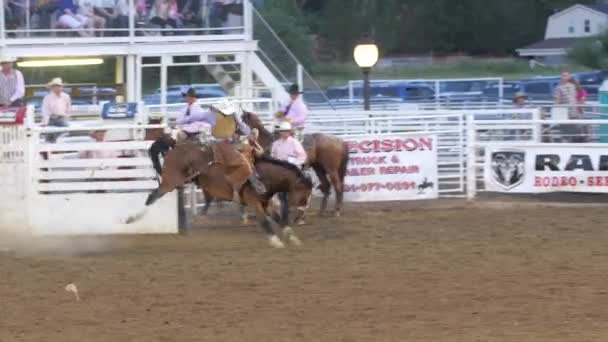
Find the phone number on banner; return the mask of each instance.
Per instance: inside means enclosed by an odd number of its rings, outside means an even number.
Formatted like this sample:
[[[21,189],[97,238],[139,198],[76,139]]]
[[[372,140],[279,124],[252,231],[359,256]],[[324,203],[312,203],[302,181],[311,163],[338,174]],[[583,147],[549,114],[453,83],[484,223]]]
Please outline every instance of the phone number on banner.
[[[391,182],[381,183],[377,182],[369,183],[365,183],[353,185],[344,185],[344,192],[368,192],[381,190],[398,191],[406,190],[415,189],[417,183],[413,182],[406,181],[404,182]]]

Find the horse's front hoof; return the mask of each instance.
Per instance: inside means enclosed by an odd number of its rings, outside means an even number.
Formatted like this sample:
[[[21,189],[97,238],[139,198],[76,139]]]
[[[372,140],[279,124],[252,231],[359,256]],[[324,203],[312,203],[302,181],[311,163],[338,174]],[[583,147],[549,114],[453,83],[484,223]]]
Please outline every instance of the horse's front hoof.
[[[301,219],[297,221],[296,220],[295,225],[300,226],[306,225],[306,221],[303,219]]]
[[[285,248],[285,244],[275,235],[269,237],[269,242],[271,246],[272,247],[282,249],[280,248]]]
[[[341,216],[341,212],[340,211],[336,211],[334,214],[335,217],[340,217]]]

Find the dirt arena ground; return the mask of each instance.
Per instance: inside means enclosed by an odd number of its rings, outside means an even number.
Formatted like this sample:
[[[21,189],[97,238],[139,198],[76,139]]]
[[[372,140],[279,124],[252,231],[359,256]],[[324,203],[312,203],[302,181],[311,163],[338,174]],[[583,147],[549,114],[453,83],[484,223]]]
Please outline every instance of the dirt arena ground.
[[[212,217],[198,222],[200,227],[189,235],[86,238],[22,241],[18,250],[0,252],[0,342],[25,341],[63,342],[176,341],[511,341],[608,341],[608,250],[607,207],[546,208],[535,205],[478,205],[457,201],[349,205],[343,218],[310,218],[310,224],[297,230],[305,244],[299,248],[271,250],[256,226],[238,227],[238,217],[212,211]],[[81,301],[63,289],[69,282],[77,285]]]

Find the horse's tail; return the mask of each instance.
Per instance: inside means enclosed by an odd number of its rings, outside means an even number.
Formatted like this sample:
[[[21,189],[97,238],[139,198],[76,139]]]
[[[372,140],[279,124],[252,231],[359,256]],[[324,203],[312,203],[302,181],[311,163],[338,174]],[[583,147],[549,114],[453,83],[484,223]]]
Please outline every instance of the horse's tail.
[[[174,140],[170,138],[165,136],[161,136],[156,140],[152,143],[148,151],[154,168],[159,175],[162,173],[162,168],[159,155],[163,155],[176,145]]]
[[[340,179],[340,180],[343,184],[345,178],[349,159],[349,148],[347,143],[343,141],[343,149],[341,158],[341,162],[338,171],[338,175]]]

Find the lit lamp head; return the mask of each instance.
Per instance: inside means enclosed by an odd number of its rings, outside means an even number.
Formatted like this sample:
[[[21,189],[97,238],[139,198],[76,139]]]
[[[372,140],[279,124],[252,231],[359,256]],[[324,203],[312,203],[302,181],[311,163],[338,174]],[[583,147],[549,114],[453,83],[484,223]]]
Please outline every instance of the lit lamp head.
[[[368,70],[372,68],[377,62],[379,57],[379,53],[377,45],[373,43],[364,43],[356,46],[353,53],[355,61],[360,68],[364,70]]]

